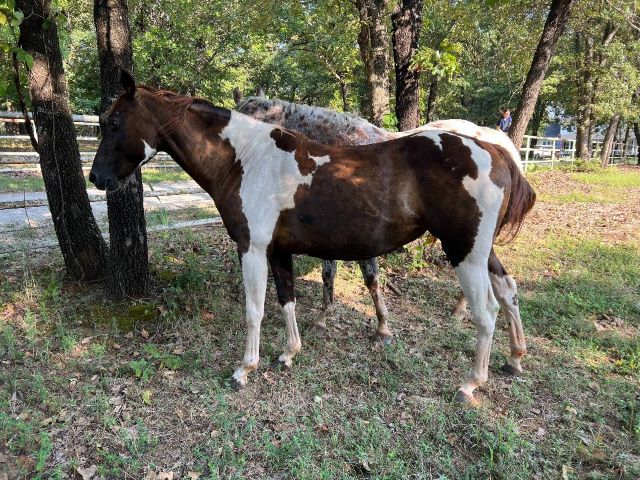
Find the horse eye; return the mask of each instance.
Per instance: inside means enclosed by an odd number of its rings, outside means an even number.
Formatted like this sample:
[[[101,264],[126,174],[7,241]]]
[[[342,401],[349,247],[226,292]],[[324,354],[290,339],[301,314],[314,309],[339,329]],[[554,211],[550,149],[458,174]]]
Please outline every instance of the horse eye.
[[[118,120],[111,118],[109,119],[108,120],[108,125],[111,127],[118,127],[119,125],[119,124]]]

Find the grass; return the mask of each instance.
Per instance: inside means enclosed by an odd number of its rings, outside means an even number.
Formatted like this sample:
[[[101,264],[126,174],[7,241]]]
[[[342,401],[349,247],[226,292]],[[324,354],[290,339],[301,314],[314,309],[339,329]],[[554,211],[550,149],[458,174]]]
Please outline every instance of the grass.
[[[640,187],[640,172],[623,170],[615,167],[610,167],[608,168],[593,172],[581,172],[571,174],[572,178],[582,183],[593,185],[602,185],[610,187]]]
[[[174,478],[223,478],[380,479],[413,478],[455,479],[640,478],[640,405],[637,395],[640,378],[640,250],[636,237],[612,243],[597,230],[570,230],[563,220],[547,214],[541,201],[515,243],[497,248],[499,256],[520,282],[520,306],[529,348],[523,378],[514,379],[498,372],[509,348],[504,328],[496,328],[489,383],[479,392],[480,408],[464,408],[451,401],[456,388],[472,365],[475,333],[469,322],[448,317],[459,287],[439,248],[420,242],[380,260],[384,279],[393,281],[402,294],[386,293],[396,340],[390,347],[369,343],[375,310],[355,264],[341,263],[336,281],[337,309],[324,338],[310,337],[305,328],[318,313],[321,297],[319,261],[303,257],[297,258],[297,310],[304,348],[289,372],[272,372],[265,367],[281,353],[286,339],[273,285],[269,284],[262,334],[262,366],[244,390],[235,393],[228,388],[228,378],[244,350],[243,292],[235,246],[221,229],[204,228],[155,234],[148,239],[155,288],[144,301],[109,302],[99,286],[65,283],[59,258],[50,252],[3,259],[0,282],[0,363],[0,429],[0,444],[15,471],[28,478],[58,478],[75,475],[75,468],[96,465],[102,478],[144,478],[148,473],[174,472]],[[636,200],[634,186],[609,186],[632,205]],[[553,191],[549,177],[540,177],[538,189],[543,195]],[[603,314],[623,323],[598,329]],[[561,173],[563,181],[572,180],[571,173]]]
[[[44,191],[44,183],[42,177],[38,174],[17,176],[6,174],[0,174],[0,193]],[[188,174],[180,169],[172,168],[144,168],[142,172],[143,183],[153,183],[183,181],[190,180]],[[88,180],[88,173],[85,180],[88,187],[92,186]]]

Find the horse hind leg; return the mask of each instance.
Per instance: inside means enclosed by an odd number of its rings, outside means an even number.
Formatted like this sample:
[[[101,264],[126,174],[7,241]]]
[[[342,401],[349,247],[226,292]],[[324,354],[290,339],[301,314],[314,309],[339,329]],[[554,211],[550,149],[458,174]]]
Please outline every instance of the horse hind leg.
[[[358,262],[362,273],[363,278],[373,300],[376,312],[378,322],[375,335],[371,339],[380,341],[386,345],[392,343],[393,339],[393,335],[389,328],[387,323],[389,315],[382,292],[379,286],[379,274],[377,261],[375,258],[364,260]]]
[[[465,295],[468,300],[474,322],[476,326],[477,336],[473,369],[468,379],[459,389],[456,395],[456,400],[476,404],[473,393],[476,388],[487,382],[491,347],[496,318],[498,309],[498,305],[491,286],[486,261],[466,259],[455,268]]]
[[[276,286],[278,299],[283,311],[287,332],[287,344],[284,352],[273,362],[272,366],[287,369],[291,367],[293,358],[301,349],[301,342],[297,326],[295,314],[295,301],[294,283],[293,262],[292,255],[273,252],[269,257],[269,259]]]
[[[492,250],[489,260],[489,274],[493,290],[499,304],[505,311],[505,315],[508,323],[510,342],[510,355],[502,369],[506,372],[512,375],[518,375],[522,373],[521,360],[526,353],[526,344],[519,310],[516,283],[512,277],[508,275],[495,253]]]
[[[334,301],[334,286],[335,276],[337,268],[337,264],[336,260],[322,260],[323,301],[323,306],[321,315],[313,320],[309,328],[310,332],[318,336],[323,335],[326,331],[327,326],[326,323],[327,319],[331,318],[333,314],[335,306]]]

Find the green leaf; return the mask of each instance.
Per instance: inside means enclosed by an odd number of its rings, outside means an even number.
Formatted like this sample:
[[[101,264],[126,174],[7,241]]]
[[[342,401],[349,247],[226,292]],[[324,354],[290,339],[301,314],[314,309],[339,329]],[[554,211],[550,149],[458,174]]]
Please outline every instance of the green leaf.
[[[5,25],[7,24],[9,20],[7,16],[4,12],[0,11],[0,25]]]

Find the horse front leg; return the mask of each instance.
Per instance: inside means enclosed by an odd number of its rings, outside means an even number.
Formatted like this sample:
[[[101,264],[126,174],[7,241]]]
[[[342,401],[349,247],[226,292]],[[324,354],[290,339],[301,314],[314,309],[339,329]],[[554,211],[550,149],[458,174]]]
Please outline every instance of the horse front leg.
[[[293,358],[301,349],[301,342],[297,326],[295,314],[295,307],[296,303],[294,287],[294,276],[292,254],[273,252],[269,257],[269,261],[272,271],[276,287],[278,299],[283,311],[287,332],[287,345],[285,351],[272,363],[272,367],[287,369],[291,367]]]
[[[323,301],[323,309],[321,315],[313,320],[309,329],[310,332],[320,336],[325,333],[327,326],[325,321],[333,315],[334,307],[334,284],[337,267],[337,262],[334,260],[322,260]]]
[[[264,305],[268,273],[267,264],[266,250],[251,245],[241,258],[243,279],[246,301],[247,342],[241,366],[235,371],[232,377],[232,387],[239,388],[247,384],[248,374],[257,369],[259,362],[260,331],[261,323],[264,313]]]
[[[379,274],[377,261],[374,257],[370,259],[364,260],[358,262],[360,267],[365,284],[369,291],[374,303],[378,324],[373,339],[381,341],[384,344],[390,344],[393,340],[393,335],[389,328],[387,323],[389,315],[382,292],[379,286]]]

